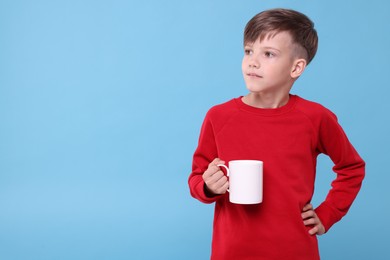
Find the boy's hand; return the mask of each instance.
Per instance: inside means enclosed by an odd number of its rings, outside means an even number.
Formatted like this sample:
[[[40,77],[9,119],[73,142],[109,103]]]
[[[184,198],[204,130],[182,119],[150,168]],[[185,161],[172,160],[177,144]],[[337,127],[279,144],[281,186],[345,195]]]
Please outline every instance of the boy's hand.
[[[215,195],[219,194],[223,194],[227,191],[229,184],[227,178],[221,170],[217,165],[220,164],[224,164],[225,162],[217,158],[216,158],[209,164],[208,169],[203,173],[202,177],[206,185],[206,187],[211,193]]]
[[[314,234],[321,235],[325,233],[325,229],[317,215],[313,209],[313,207],[311,204],[307,204],[303,209],[302,211],[303,213],[301,215],[305,226],[313,225],[313,228],[309,230],[309,234],[312,235],[316,235]]]

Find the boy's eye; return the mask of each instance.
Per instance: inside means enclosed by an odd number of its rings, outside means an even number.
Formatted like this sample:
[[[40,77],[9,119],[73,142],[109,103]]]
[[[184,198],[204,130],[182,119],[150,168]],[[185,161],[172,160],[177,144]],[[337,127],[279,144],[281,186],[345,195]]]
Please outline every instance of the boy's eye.
[[[275,54],[271,52],[267,52],[269,51],[265,52],[265,56],[269,58],[271,58],[275,56]]]
[[[244,51],[246,55],[250,55],[253,54],[253,51],[249,49],[245,49]]]

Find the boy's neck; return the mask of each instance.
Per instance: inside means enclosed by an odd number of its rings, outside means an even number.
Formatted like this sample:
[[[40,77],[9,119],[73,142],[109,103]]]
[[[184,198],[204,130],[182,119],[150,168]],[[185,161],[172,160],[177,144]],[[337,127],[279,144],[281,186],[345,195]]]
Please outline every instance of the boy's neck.
[[[246,104],[253,107],[265,109],[273,109],[281,107],[287,104],[289,100],[289,93],[285,93],[280,95],[269,95],[261,93],[250,93],[248,94],[242,98],[242,101]]]

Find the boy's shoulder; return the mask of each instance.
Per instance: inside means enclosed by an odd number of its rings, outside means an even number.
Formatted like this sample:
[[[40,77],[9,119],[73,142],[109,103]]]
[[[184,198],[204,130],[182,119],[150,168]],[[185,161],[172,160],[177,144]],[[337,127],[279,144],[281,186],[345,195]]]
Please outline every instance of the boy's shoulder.
[[[228,115],[232,113],[233,112],[238,110],[237,103],[236,103],[238,98],[233,98],[226,102],[215,105],[209,109],[208,113],[206,113],[210,116],[215,116]]]
[[[304,114],[308,117],[314,120],[316,119],[320,120],[324,118],[328,118],[330,117],[336,119],[337,119],[336,115],[329,109],[323,105],[319,103],[302,98],[303,97],[296,96],[297,100],[295,109],[300,112]]]
[[[215,128],[215,130],[217,130],[223,127],[229,120],[230,119],[236,115],[239,110],[237,104],[237,99],[239,98],[235,98],[223,103],[215,105],[209,109],[204,120],[212,123]]]

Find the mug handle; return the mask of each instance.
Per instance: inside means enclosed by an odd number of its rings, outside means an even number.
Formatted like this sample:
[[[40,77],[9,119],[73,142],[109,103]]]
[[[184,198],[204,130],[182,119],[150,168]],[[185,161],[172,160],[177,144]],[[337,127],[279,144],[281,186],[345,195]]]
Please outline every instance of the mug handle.
[[[218,167],[222,167],[226,169],[227,175],[228,178],[230,174],[230,171],[228,167],[226,165],[222,164],[217,164]],[[229,188],[228,187],[227,191],[230,192]]]

